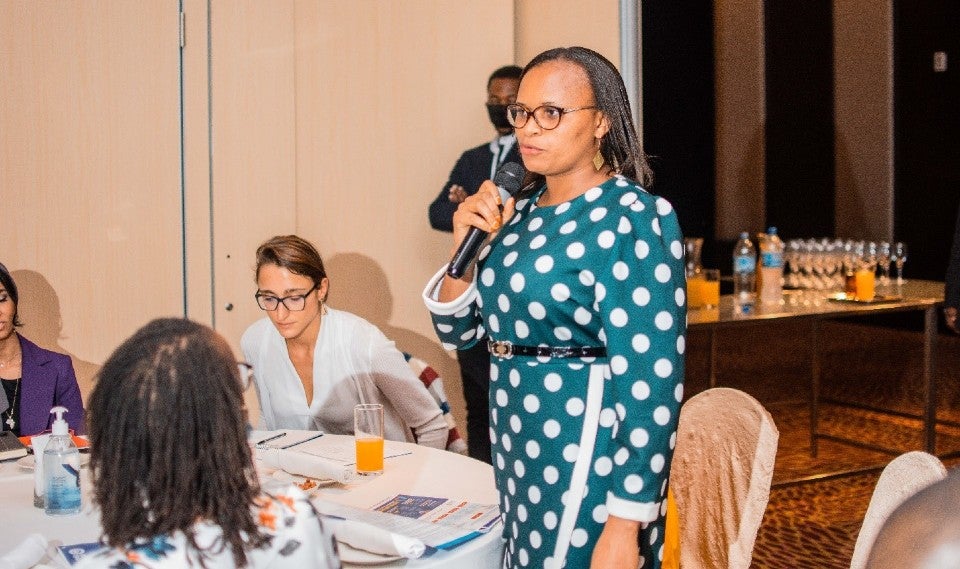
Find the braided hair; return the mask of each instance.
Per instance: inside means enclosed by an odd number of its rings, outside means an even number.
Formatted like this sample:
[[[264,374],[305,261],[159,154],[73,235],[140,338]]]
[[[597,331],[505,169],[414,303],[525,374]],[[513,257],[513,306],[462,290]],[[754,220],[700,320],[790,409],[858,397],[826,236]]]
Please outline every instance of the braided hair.
[[[226,341],[209,327],[185,319],[167,318],[153,320],[120,345],[105,362],[88,405],[94,499],[100,508],[105,543],[120,550],[132,544],[182,530],[203,566],[207,554],[221,552],[229,546],[238,567],[247,566],[246,551],[267,545],[270,536],[261,534],[250,508],[261,493],[246,436],[246,420],[240,376],[232,352]],[[222,539],[205,551],[198,546],[194,526],[200,520],[212,522],[222,528]]]

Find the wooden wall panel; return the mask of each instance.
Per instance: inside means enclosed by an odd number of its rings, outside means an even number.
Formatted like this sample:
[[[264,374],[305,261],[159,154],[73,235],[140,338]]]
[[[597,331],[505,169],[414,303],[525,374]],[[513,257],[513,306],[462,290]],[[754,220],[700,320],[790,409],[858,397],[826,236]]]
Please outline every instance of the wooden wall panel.
[[[5,222],[0,225],[0,258],[15,274],[21,293],[20,309],[25,322],[24,335],[46,347],[73,355],[83,385],[89,388],[90,376],[120,341],[153,316],[183,313],[181,241],[177,2],[90,2],[0,2],[0,78],[0,156],[0,178]]]

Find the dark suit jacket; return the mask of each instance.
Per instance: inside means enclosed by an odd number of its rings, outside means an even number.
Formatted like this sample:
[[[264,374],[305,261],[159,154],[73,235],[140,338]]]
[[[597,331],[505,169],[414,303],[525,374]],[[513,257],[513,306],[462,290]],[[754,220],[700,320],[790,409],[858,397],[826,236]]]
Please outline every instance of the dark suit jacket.
[[[429,207],[429,220],[432,228],[443,231],[452,231],[452,217],[459,204],[451,202],[448,196],[450,187],[455,184],[462,186],[471,195],[477,192],[481,184],[490,178],[490,172],[493,156],[489,142],[464,152],[457,161],[449,177],[441,192]],[[501,163],[512,162],[522,163],[518,150],[518,144],[514,143]]]
[[[70,357],[65,355],[43,349],[19,334],[22,353],[21,397],[20,406],[20,431],[22,435],[33,435],[50,428],[54,417],[50,413],[51,408],[58,405],[66,407],[69,411],[63,415],[65,419],[77,435],[85,432],[82,398]]]

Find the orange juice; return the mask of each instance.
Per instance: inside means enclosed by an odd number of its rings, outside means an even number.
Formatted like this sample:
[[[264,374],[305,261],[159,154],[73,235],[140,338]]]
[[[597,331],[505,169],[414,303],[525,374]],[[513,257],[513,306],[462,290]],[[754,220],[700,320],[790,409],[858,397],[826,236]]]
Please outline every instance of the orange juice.
[[[384,465],[384,442],[383,438],[356,438],[356,468],[359,473],[379,473],[383,471]]]
[[[873,301],[875,294],[875,274],[873,269],[868,268],[866,269],[858,269],[855,274],[856,290],[856,299],[863,301]]]
[[[688,307],[694,309],[709,307],[715,307],[719,305],[720,289],[720,284],[718,278],[709,277],[703,273],[699,273],[688,278],[687,283]]]

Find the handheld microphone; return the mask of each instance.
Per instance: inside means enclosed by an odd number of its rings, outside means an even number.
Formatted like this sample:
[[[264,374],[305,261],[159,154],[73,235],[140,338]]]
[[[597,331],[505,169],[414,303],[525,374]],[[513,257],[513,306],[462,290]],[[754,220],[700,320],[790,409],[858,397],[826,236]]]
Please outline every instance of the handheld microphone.
[[[457,279],[461,278],[469,265],[477,254],[488,233],[476,227],[471,227],[467,235],[458,248],[451,260],[446,274]],[[514,162],[508,162],[503,165],[494,176],[493,181],[499,188],[502,202],[513,196],[521,187],[525,171],[524,167]],[[500,205],[501,212],[504,207]]]

